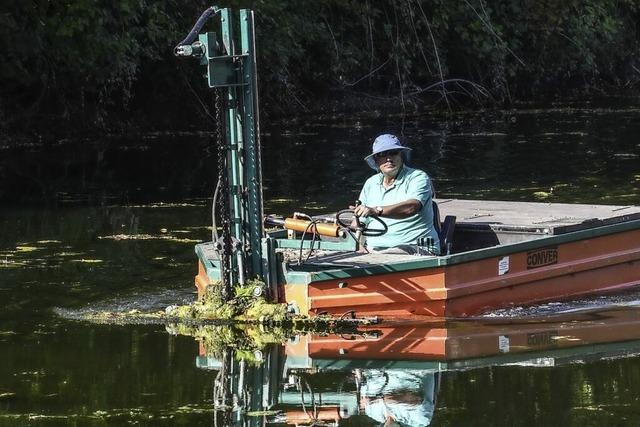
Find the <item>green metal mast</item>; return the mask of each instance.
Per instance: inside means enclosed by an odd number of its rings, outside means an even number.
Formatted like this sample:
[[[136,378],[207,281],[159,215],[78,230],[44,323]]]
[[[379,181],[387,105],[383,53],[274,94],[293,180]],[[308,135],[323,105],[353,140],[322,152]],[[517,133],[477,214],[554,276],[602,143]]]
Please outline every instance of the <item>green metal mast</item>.
[[[240,10],[236,27],[231,9],[212,7],[204,12],[188,36],[175,48],[175,55],[198,58],[201,64],[207,67],[206,77],[209,87],[216,90],[220,99],[217,103],[218,115],[225,123],[217,123],[218,129],[224,126],[223,141],[218,141],[219,146],[225,148],[218,151],[221,158],[218,164],[224,166],[226,175],[220,181],[220,206],[214,206],[222,220],[222,236],[215,242],[218,254],[221,277],[228,298],[231,286],[237,284],[244,285],[250,277],[265,280],[262,239],[264,235],[263,217],[261,161],[259,134],[257,81],[255,51],[254,14],[249,10]],[[199,33],[207,20],[218,16],[219,25],[216,32]],[[234,31],[237,27],[240,32],[238,38]]]

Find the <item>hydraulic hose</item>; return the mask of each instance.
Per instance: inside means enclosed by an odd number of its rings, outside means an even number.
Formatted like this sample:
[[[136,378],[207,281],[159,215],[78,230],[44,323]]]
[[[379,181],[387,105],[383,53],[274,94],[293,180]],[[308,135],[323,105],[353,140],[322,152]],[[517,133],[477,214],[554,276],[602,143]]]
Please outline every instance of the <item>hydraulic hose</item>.
[[[176,45],[174,49],[174,54],[178,56],[178,51],[181,46],[187,45],[191,45],[196,38],[206,22],[211,16],[218,13],[220,9],[215,6],[211,6],[204,11],[198,19],[186,38]]]

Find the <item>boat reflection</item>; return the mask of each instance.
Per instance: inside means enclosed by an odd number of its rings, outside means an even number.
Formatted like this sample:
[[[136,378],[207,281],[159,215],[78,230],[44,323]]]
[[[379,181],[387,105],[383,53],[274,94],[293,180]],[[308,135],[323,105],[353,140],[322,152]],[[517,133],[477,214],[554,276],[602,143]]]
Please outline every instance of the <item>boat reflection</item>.
[[[221,330],[194,333],[200,342],[200,354],[195,362],[199,368],[216,370],[214,402],[217,415],[213,425],[237,426],[368,425],[403,426],[428,426],[433,419],[441,377],[452,371],[507,365],[547,368],[575,363],[588,363],[600,360],[640,355],[640,307],[618,307],[605,310],[567,314],[535,319],[499,318],[432,322],[428,324],[398,324],[364,328],[341,334],[330,333],[298,335],[290,338],[284,343],[252,344],[221,346],[209,341],[222,335]],[[257,336],[255,331],[244,331],[245,336]]]

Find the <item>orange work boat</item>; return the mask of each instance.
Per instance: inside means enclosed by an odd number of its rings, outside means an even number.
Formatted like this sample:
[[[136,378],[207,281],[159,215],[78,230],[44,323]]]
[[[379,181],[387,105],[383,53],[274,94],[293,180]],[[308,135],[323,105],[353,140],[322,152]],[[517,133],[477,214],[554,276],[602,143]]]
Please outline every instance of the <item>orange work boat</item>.
[[[571,298],[588,294],[620,291],[640,284],[640,208],[636,206],[619,206],[452,200],[438,200],[441,211],[458,218],[453,233],[447,238],[448,254],[430,257],[423,256],[363,253],[351,251],[323,251],[320,243],[315,243],[321,249],[301,264],[297,259],[286,262],[276,249],[277,283],[273,293],[301,314],[315,315],[325,313],[337,316],[379,316],[386,318],[417,316],[466,316],[497,308]],[[200,259],[200,270],[195,283],[201,293],[216,275],[215,256],[209,243],[198,245],[196,252]]]

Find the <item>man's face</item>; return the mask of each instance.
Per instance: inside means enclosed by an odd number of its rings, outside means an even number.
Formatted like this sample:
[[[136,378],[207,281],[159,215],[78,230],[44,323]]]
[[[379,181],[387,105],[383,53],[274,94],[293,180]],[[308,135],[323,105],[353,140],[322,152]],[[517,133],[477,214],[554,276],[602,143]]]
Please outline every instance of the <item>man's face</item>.
[[[374,156],[376,163],[380,170],[383,174],[391,177],[395,177],[399,171],[403,163],[402,160],[401,150],[390,150],[375,154]]]

